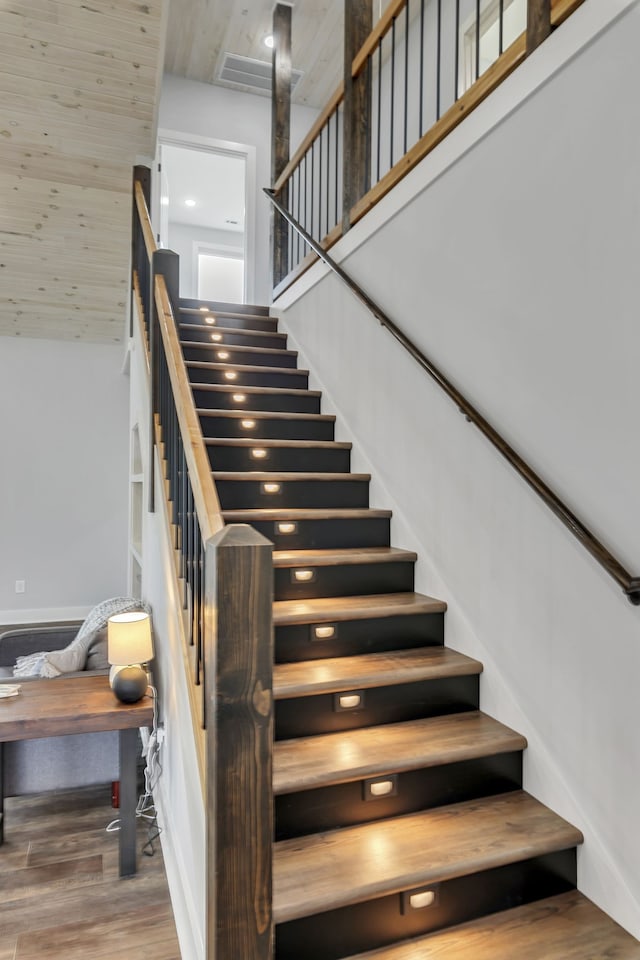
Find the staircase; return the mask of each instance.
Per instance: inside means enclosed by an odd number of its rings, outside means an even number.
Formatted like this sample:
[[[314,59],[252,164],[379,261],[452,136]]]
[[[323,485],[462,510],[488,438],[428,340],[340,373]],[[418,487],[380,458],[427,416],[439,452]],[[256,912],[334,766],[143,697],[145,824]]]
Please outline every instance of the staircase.
[[[350,444],[334,442],[334,418],[320,413],[320,393],[308,390],[308,377],[265,308],[181,301],[180,338],[225,521],[251,524],[274,543],[275,708],[274,792],[275,796],[274,903],[277,960],[544,960],[585,960],[600,957],[640,960],[640,944],[576,891],[576,846],[583,841],[580,832],[522,790],[523,737],[479,711],[480,663],[444,647],[444,602],[414,592],[415,553],[390,547],[390,511],[368,508],[368,475],[350,473]]]

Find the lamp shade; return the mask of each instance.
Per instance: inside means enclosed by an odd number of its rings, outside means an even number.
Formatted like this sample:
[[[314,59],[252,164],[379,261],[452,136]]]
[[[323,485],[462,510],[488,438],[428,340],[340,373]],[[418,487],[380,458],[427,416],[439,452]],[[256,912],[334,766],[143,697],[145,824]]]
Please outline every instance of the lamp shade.
[[[123,666],[145,663],[153,659],[153,648],[151,630],[151,622],[149,614],[141,611],[113,615],[108,621],[108,662],[114,666]]]

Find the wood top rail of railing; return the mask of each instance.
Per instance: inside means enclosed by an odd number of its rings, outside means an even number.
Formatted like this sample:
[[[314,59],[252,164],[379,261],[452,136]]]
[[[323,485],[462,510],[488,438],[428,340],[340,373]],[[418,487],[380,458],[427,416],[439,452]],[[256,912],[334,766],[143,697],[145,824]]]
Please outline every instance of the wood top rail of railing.
[[[198,417],[195,410],[183,357],[176,331],[173,313],[164,277],[160,275],[156,277],[155,292],[156,306],[174,398],[194,500],[202,537],[205,544],[224,526],[220,504],[215,487]]]
[[[619,585],[632,604],[640,606],[640,577],[633,577],[613,555],[573,513],[553,491],[449,380],[432,361],[428,359],[389,317],[336,262],[301,226],[278,200],[273,191],[265,188],[264,192],[282,215],[332,271],[336,273],[355,295],[453,401],[465,417],[477,426],[490,442],[606,571]]]
[[[279,193],[299,164],[316,138],[342,101],[344,96],[344,84],[342,81],[334,92],[332,96],[296,151],[278,178],[273,188],[275,192]]]
[[[141,183],[137,179],[134,184],[135,196],[135,200],[148,258],[151,260],[152,255],[157,249],[146,201]]]

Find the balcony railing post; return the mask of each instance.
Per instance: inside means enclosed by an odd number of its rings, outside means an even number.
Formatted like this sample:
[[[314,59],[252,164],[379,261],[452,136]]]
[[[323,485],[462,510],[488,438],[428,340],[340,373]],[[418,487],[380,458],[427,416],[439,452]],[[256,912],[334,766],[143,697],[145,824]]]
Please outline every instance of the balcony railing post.
[[[527,55],[531,54],[551,33],[551,0],[528,0],[527,11],[527,30],[526,49]]]
[[[273,15],[273,32],[272,109],[271,181],[274,185],[289,161],[290,147],[291,77],[291,5],[282,3],[276,3]],[[274,289],[288,271],[288,224],[272,207],[272,242],[273,284]],[[288,206],[288,185],[284,185],[280,195],[284,204]]]
[[[207,776],[207,960],[271,959],[273,944],[272,889],[273,799],[272,782],[273,698],[272,694],[273,644],[272,613],[273,588],[272,544],[246,524],[225,526],[206,546],[204,660],[208,771]]]
[[[371,93],[370,70],[363,69],[356,78],[352,78],[352,62],[372,30],[372,0],[351,0],[345,6],[344,71],[343,150],[343,233],[351,226],[350,215],[351,208],[369,191],[371,175]]]

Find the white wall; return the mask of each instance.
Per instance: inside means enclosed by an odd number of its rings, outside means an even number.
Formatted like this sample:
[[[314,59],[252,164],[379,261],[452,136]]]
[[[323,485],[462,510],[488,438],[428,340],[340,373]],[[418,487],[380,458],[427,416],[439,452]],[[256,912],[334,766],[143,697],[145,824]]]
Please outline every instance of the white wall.
[[[197,298],[197,291],[194,285],[194,254],[193,250],[194,242],[201,242],[218,247],[226,252],[243,255],[243,233],[211,229],[184,224],[170,222],[169,226],[168,241],[169,248],[179,255],[180,281],[180,296]]]
[[[226,88],[200,83],[165,74],[163,80],[160,105],[159,126],[180,133],[251,145],[256,148],[256,224],[246,224],[246,230],[255,229],[256,243],[256,267],[255,298],[257,303],[269,304],[271,297],[271,285],[269,261],[269,241],[270,203],[262,193],[262,188],[270,186],[270,146],[271,98],[237,92]],[[317,116],[317,111],[301,106],[293,106],[291,120],[292,153]]]
[[[487,416],[635,573],[640,575],[640,446],[638,442],[640,327],[637,320],[637,267],[640,244],[640,125],[634,122],[639,75],[640,4],[627,0],[588,0],[524,65],[332,251],[345,267]],[[417,588],[448,600],[447,643],[485,662],[481,693],[483,709],[526,734],[530,742],[525,761],[525,788],[584,830],[585,844],[579,854],[579,887],[640,938],[640,741],[637,710],[640,669],[640,613],[415,363],[319,264],[278,301],[287,328],[339,417],[339,439],[355,439],[353,470],[373,468],[372,505],[394,508],[393,543],[418,550]]]
[[[148,512],[149,452],[148,381],[137,325],[131,355],[131,427],[138,427],[140,437],[144,483],[141,563],[142,567],[142,596],[152,605],[155,657],[153,665],[154,682],[158,689],[159,716],[166,733],[161,755],[162,772],[154,796],[162,829],[161,838],[166,871],[181,950],[182,960],[203,960],[206,924],[205,903],[206,879],[205,874],[206,828],[185,671],[181,600],[177,588],[173,552],[168,537],[159,469],[155,475],[155,513]]]
[[[0,503],[0,622],[9,623],[83,616],[93,605],[109,597],[126,593],[127,571],[128,465],[128,382],[122,371],[123,359],[122,346],[3,337],[0,346],[0,435],[2,439],[2,459]],[[26,592],[15,594],[15,580],[26,580]]]

